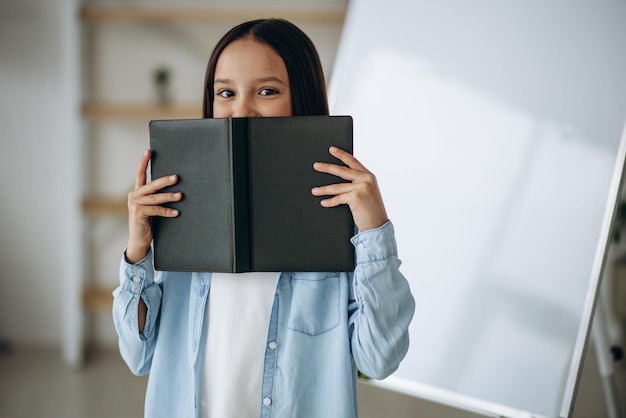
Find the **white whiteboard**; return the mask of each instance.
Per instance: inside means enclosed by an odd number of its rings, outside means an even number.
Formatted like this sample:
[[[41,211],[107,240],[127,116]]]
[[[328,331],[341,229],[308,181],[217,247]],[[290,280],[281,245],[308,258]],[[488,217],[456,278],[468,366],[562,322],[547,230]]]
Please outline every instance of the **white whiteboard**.
[[[377,175],[389,215],[395,225],[403,273],[410,281],[417,308],[410,330],[411,348],[396,374],[382,382],[385,387],[489,415],[559,417],[569,416],[593,310],[625,155],[620,143],[626,111],[626,2],[622,1],[453,1],[352,0],[330,83],[331,113],[354,116],[355,155]]]

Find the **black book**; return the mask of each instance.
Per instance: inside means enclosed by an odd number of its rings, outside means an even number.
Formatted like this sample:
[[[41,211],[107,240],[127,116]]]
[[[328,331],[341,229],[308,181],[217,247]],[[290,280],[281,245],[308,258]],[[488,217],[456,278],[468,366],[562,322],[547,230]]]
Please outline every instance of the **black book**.
[[[181,211],[177,218],[153,217],[152,222],[153,233],[154,265],[157,270],[226,272],[282,272],[297,271],[327,272],[353,271],[355,263],[354,249],[350,239],[354,233],[354,224],[349,208],[345,205],[326,209],[319,204],[323,198],[311,195],[312,187],[344,182],[341,178],[314,171],[313,164],[317,161],[343,164],[329,154],[328,149],[333,145],[352,153],[352,118],[348,116],[297,116],[290,117],[226,118],[151,121],[149,125],[152,154],[151,167],[152,179],[175,174],[179,176],[178,184],[162,190],[183,192],[183,200],[166,205]]]

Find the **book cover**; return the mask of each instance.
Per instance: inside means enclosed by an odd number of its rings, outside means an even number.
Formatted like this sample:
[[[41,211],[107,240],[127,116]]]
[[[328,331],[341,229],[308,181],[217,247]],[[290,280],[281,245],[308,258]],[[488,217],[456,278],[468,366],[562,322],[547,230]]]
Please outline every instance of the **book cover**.
[[[314,171],[313,162],[320,161],[342,164],[327,152],[332,144],[352,153],[352,118],[348,116],[296,116],[291,117],[225,118],[151,121],[149,125],[152,154],[151,175],[153,179],[174,174],[179,175],[179,182],[167,190],[183,192],[183,200],[166,205],[181,211],[177,218],[153,218],[154,262],[156,270],[229,272],[350,271],[354,269],[354,248],[349,239],[354,235],[354,223],[348,207],[325,208],[320,205],[322,198],[311,195],[311,188],[345,181],[337,177]]]

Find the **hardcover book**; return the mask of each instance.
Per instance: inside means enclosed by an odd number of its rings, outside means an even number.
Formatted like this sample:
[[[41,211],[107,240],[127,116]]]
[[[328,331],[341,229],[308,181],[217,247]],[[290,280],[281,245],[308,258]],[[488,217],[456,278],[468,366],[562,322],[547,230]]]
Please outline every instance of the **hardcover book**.
[[[354,233],[354,224],[349,208],[345,205],[326,209],[319,204],[323,198],[311,194],[311,188],[345,181],[340,178],[313,170],[314,162],[329,162],[344,165],[327,151],[333,145],[352,153],[352,118],[348,116],[297,116],[293,117],[222,118],[150,121],[149,128],[152,153],[151,168],[152,179],[175,174],[179,177],[178,183],[162,191],[182,191],[183,199],[164,205],[180,210],[176,218],[153,217],[153,233],[154,265],[157,270],[226,272],[282,272],[297,271],[328,272],[353,271],[355,263],[354,249],[350,239]]]

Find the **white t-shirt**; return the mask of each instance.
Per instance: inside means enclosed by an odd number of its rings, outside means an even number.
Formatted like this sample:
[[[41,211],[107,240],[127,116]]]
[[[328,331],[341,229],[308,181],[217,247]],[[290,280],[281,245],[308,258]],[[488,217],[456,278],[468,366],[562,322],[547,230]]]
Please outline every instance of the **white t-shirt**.
[[[202,373],[200,404],[201,418],[227,418],[256,417],[260,415],[262,377],[269,322],[277,284],[278,275],[274,273],[242,273],[238,274],[220,273],[213,273],[207,304],[204,330],[208,332],[205,356]]]

